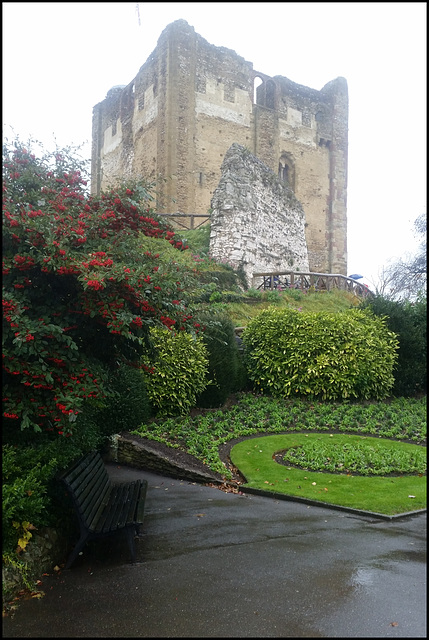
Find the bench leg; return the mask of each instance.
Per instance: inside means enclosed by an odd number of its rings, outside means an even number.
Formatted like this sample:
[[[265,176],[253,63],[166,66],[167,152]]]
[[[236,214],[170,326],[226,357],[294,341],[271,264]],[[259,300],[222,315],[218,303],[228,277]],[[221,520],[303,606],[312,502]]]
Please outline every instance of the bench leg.
[[[64,569],[69,569],[73,563],[76,559],[85,544],[87,539],[87,535],[82,535],[71,553],[68,558],[65,566]]]
[[[131,561],[133,564],[136,560],[136,552],[134,536],[134,527],[127,527],[126,530],[126,534],[129,548],[131,557]]]

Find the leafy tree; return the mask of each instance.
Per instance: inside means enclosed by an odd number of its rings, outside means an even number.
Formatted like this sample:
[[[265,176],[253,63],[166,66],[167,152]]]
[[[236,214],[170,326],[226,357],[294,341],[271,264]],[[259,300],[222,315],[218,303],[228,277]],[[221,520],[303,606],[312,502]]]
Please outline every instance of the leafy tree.
[[[194,320],[183,301],[187,288],[192,286],[191,271],[173,260],[162,262],[158,254],[145,249],[145,241],[149,238],[161,239],[175,249],[178,255],[187,248],[176,237],[171,227],[153,212],[151,190],[153,186],[143,181],[123,184],[98,196],[88,195],[85,168],[69,148],[38,157],[17,140],[3,145],[3,417],[22,429],[31,427],[36,431],[49,430],[68,436],[88,403],[102,406],[102,400],[109,395],[110,372],[122,363],[140,367],[141,356],[150,346],[150,328],[156,326],[192,332]]]
[[[421,240],[418,250],[414,255],[406,255],[395,261],[383,269],[381,277],[381,285],[378,289],[378,294],[386,298],[401,300],[413,300],[426,296],[427,282],[427,244],[426,239],[427,223],[425,214],[421,214],[414,222],[415,234],[419,236]]]

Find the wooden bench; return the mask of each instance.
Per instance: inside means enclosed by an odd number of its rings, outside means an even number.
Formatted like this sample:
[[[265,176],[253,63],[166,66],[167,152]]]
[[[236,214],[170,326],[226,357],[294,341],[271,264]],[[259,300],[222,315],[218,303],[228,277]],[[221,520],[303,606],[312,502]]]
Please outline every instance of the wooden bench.
[[[131,561],[135,562],[136,553],[134,537],[139,534],[139,527],[143,522],[144,510],[147,487],[147,480],[139,480],[117,484],[112,482],[109,477],[103,461],[98,452],[91,452],[78,461],[59,478],[65,484],[73,502],[80,526],[80,538],[67,560],[65,570],[71,566],[84,546],[89,540],[106,536],[121,530],[125,530],[131,555]]]

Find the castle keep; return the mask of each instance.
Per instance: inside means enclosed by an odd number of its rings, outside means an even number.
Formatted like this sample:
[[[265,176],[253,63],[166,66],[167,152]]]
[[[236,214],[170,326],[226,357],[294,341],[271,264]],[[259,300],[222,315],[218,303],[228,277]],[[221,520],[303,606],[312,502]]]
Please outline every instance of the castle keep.
[[[208,44],[185,20],[179,20],[167,26],[160,36],[157,46],[128,86],[111,88],[104,100],[93,108],[92,172],[91,189],[94,194],[122,178],[142,176],[149,179],[164,178],[157,188],[157,212],[162,213],[209,214],[212,198],[221,177],[221,166],[226,153],[233,143],[242,145],[274,172],[280,181],[291,189],[302,206],[305,216],[305,234],[308,250],[308,262],[310,271],[347,274],[347,225],[346,212],[347,190],[348,94],[346,79],[338,78],[326,84],[320,91],[297,84],[282,76],[271,77],[253,69],[253,65],[229,49]],[[273,235],[277,221],[273,220]]]

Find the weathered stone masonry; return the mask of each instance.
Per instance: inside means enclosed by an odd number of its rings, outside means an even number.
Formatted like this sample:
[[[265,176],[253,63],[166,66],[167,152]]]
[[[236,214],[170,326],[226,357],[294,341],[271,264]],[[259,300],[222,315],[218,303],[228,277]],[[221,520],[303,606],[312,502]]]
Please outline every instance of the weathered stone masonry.
[[[92,188],[94,193],[121,178],[141,175],[147,178],[164,177],[166,181],[160,184],[157,205],[158,212],[208,213],[212,198],[221,176],[221,165],[227,151],[234,142],[245,146],[293,190],[305,213],[309,266],[311,271],[347,274],[346,236],[348,113],[348,93],[346,79],[338,78],[326,84],[320,91],[297,84],[282,76],[270,77],[253,69],[253,65],[229,49],[208,44],[186,21],[179,20],[167,26],[160,36],[157,46],[128,86],[111,88],[104,100],[93,108]]]
[[[308,255],[305,234],[305,215],[302,207],[291,189],[278,179],[268,167],[242,146],[234,143],[227,152],[221,167],[222,175],[212,199],[210,250],[211,257],[219,261],[226,261],[234,267],[243,269],[250,287],[254,272],[281,271],[291,270],[309,272]]]

